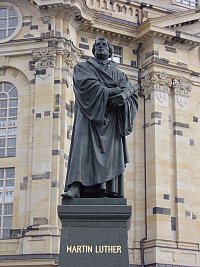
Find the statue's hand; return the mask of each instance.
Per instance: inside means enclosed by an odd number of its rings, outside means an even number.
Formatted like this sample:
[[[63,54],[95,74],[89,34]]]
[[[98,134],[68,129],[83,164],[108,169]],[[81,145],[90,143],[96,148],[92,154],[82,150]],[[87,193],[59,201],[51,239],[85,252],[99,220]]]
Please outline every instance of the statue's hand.
[[[123,106],[125,103],[123,97],[120,95],[118,95],[118,96],[110,98],[108,103],[109,105],[110,106],[116,108]]]
[[[122,92],[124,90],[118,87],[115,88],[111,89],[109,95],[110,96],[114,96]]]

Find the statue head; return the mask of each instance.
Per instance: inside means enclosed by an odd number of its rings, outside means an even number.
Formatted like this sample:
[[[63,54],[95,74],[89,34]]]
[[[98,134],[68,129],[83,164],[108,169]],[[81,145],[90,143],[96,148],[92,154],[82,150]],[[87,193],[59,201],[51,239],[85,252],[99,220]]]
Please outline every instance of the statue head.
[[[107,39],[103,37],[99,37],[95,42],[93,45],[92,50],[93,55],[98,59],[106,59],[111,58],[113,51],[112,45],[108,41]]]

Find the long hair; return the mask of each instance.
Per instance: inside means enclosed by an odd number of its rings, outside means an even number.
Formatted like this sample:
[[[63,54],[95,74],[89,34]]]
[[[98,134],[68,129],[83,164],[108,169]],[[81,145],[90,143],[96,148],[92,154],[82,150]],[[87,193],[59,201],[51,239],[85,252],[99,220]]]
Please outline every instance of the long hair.
[[[99,37],[96,41],[95,39],[95,43],[93,44],[92,51],[93,55],[95,55],[95,46],[98,40],[105,40],[107,42],[109,49],[109,58],[111,58],[113,53],[113,48],[111,44],[107,39],[103,37]]]

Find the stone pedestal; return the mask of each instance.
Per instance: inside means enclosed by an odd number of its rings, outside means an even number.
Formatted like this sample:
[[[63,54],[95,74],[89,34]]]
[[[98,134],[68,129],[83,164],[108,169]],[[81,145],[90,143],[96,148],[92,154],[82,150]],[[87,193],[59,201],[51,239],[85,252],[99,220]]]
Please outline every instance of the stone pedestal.
[[[103,267],[101,266],[110,267],[129,267],[128,250],[127,224],[131,214],[131,206],[127,206],[126,199],[112,198],[83,198],[79,199],[63,199],[62,205],[58,206],[58,215],[61,220],[62,225],[60,250],[59,267]]]

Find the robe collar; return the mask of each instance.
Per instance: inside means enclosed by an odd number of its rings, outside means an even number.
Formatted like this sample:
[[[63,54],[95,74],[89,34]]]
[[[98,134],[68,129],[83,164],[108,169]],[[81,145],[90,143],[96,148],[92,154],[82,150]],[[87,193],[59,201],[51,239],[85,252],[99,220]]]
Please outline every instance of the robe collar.
[[[112,79],[114,81],[112,77],[107,73],[101,65],[101,64],[98,63],[95,58],[91,58],[86,61],[91,64],[97,69],[102,72],[108,77]],[[117,63],[110,61],[109,62],[110,66],[110,70],[113,70],[115,67],[116,69]]]
[[[97,69],[104,73],[108,76],[110,77],[110,75],[106,72],[107,71],[103,69],[100,63],[101,62],[98,62],[96,58],[91,58],[86,61],[89,62],[91,64]],[[115,67],[116,69],[117,63],[107,60],[105,62],[105,59],[103,65],[109,64],[110,66],[110,70],[113,70]],[[102,62],[104,60],[98,60]]]
[[[110,63],[110,62],[107,58],[106,60],[94,58],[94,59],[98,64],[103,65],[109,65]]]

